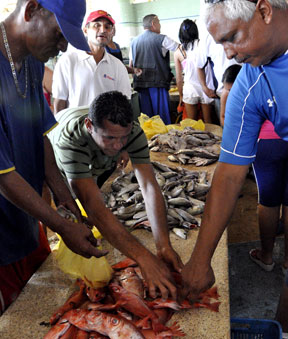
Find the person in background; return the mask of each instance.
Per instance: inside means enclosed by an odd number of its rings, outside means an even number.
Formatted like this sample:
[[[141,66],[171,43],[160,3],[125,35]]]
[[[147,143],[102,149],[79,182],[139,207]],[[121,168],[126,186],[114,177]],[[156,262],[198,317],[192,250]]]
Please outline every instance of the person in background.
[[[207,31],[207,34],[203,36],[199,43],[199,46],[196,64],[198,69],[198,75],[200,83],[205,94],[209,97],[214,99],[215,111],[220,123],[220,99],[223,89],[222,76],[228,66],[238,63],[236,61],[231,59],[227,58],[224,50],[222,45],[216,44],[212,36]],[[212,72],[213,81],[208,83],[206,80],[206,75],[205,70],[208,63],[211,66]]]
[[[229,94],[226,106],[224,126],[220,157],[214,174],[210,191],[208,195],[198,237],[193,251],[189,260],[182,270],[183,288],[181,292],[182,298],[187,297],[191,300],[195,300],[200,292],[210,287],[216,281],[211,264],[211,260],[216,247],[229,221],[236,203],[250,164],[255,160],[257,149],[257,141],[262,124],[267,119],[273,123],[275,131],[283,140],[288,141],[288,116],[286,111],[288,106],[288,99],[286,87],[288,72],[288,36],[286,32],[286,24],[288,12],[288,5],[285,0],[271,0],[247,1],[231,0],[221,1],[205,0],[209,3],[206,8],[206,23],[209,31],[217,43],[221,43],[229,60],[235,58],[238,63],[244,63]]]
[[[196,23],[191,20],[187,19],[182,22],[179,31],[179,39],[181,44],[177,51],[174,53],[174,57],[176,76],[176,81],[179,93],[179,105],[184,101],[187,115],[187,118],[197,120],[198,114],[198,105],[200,102],[203,115],[204,122],[211,123],[211,114],[212,108],[211,104],[214,100],[214,99],[207,97],[203,91],[199,81],[197,72],[196,61],[199,38],[198,29]],[[211,70],[209,74],[209,65],[206,69],[206,78],[210,76],[212,80]],[[184,73],[184,87],[183,85],[183,81],[182,70]],[[206,79],[206,83],[210,80]]]
[[[113,39],[116,33],[115,22],[112,29],[112,32],[111,37],[109,43],[105,46],[105,50],[110,54],[114,56],[122,62],[123,62],[123,58],[121,50],[119,44],[113,41]]]
[[[131,86],[128,74],[126,69],[122,62],[113,56],[106,52],[105,47],[109,42],[113,33],[114,20],[108,12],[101,10],[90,12],[85,24],[84,30],[91,52],[82,51],[76,50],[66,53],[60,57],[54,69],[52,90],[54,101],[54,114],[68,107],[77,107],[90,104],[97,95],[107,91],[116,90],[120,91],[130,99],[131,97]]]
[[[115,36],[116,32],[115,24],[114,24],[112,33],[111,38],[109,42],[105,47],[105,50],[110,54],[114,56],[120,60],[122,62],[123,62],[123,58],[121,50],[119,44],[113,41],[113,37]],[[139,69],[125,65],[126,68],[129,74],[134,74],[137,76],[138,76],[143,72],[141,71],[143,70]]]
[[[133,82],[134,89],[139,92],[139,99],[141,112],[151,117],[155,115],[160,115],[165,124],[171,124],[169,102],[169,93],[170,83],[173,77],[170,67],[170,56],[169,51],[176,51],[180,44],[160,33],[161,29],[159,18],[154,14],[144,16],[143,21],[144,32],[132,40],[130,52],[130,66],[142,69],[142,73],[138,76],[134,75]]]
[[[103,236],[116,248],[122,253],[133,259],[139,264],[149,288],[150,295],[155,298],[157,289],[161,293],[163,298],[167,298],[169,293],[175,300],[177,292],[168,269],[160,259],[169,264],[178,272],[183,266],[179,257],[172,247],[169,238],[169,231],[167,226],[166,209],[160,188],[156,180],[149,156],[149,150],[145,135],[138,123],[134,122],[132,108],[126,96],[116,91],[101,93],[92,103],[90,107],[72,108],[64,110],[57,116],[59,124],[49,135],[55,154],[57,165],[87,213],[90,222],[96,225]],[[100,188],[106,180],[114,171],[122,151],[126,151],[130,157],[137,181],[143,196],[147,213],[151,226],[155,241],[158,257],[154,256],[133,237],[105,205]]]
[[[77,48],[85,50],[89,49],[81,28],[86,9],[85,1],[80,0],[18,0],[15,9],[0,25],[0,77],[1,81],[0,134],[1,145],[0,154],[0,311],[1,314],[17,297],[29,279],[50,253],[50,247],[42,228],[38,224],[38,219],[60,235],[68,247],[76,253],[87,257],[94,256],[99,257],[107,253],[96,248],[97,242],[92,233],[81,221],[81,215],[57,167],[52,147],[46,134],[56,125],[56,121],[44,97],[42,83],[44,72],[44,63],[50,58],[67,49],[67,40]],[[64,219],[41,198],[44,179],[54,195],[58,205],[62,205],[71,211],[80,221],[76,224]]]
[[[229,66],[225,71],[222,78],[223,88],[220,100],[220,124],[223,128],[224,127],[224,123],[225,113],[226,103],[229,93],[236,78],[242,66],[237,64],[233,65]]]

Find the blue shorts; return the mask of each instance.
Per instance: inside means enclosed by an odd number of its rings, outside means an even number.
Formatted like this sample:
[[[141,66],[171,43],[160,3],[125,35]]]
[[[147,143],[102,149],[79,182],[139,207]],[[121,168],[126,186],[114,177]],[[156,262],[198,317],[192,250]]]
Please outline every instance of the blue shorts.
[[[255,176],[258,189],[258,201],[262,206],[273,207],[279,206],[282,204],[288,207],[288,142],[281,139],[261,139],[258,144],[257,154],[253,166]]]
[[[167,89],[163,88],[141,88],[143,89],[138,89],[140,105],[141,112],[151,117],[155,115],[159,115],[165,124],[166,125],[171,124],[170,114],[169,99],[169,93]]]

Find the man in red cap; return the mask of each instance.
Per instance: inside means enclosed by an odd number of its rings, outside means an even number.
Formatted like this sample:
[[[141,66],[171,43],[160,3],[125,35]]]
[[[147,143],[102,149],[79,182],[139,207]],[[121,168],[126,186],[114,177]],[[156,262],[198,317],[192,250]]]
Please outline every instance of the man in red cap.
[[[54,99],[54,114],[68,107],[76,107],[88,105],[93,101],[96,96],[104,92],[116,90],[131,98],[131,87],[127,71],[122,62],[113,56],[106,52],[105,48],[108,44],[112,37],[115,22],[109,13],[102,10],[98,10],[90,13],[86,21],[84,30],[91,53],[87,53],[84,51],[74,50],[69,53],[64,54],[58,61],[54,70],[52,91]]]
[[[80,27],[86,11],[85,0],[18,0],[15,11],[0,24],[0,129],[0,295],[0,314],[15,300],[23,287],[35,271],[46,258],[50,251],[49,245],[42,229],[38,224],[38,219],[60,235],[70,249],[86,257],[95,256],[99,257],[107,253],[95,248],[96,242],[90,230],[81,222],[76,224],[63,218],[41,198],[44,179],[54,195],[56,204],[61,204],[73,212],[80,221],[81,215],[56,165],[53,150],[46,134],[57,124],[43,95],[42,81],[44,70],[43,62],[67,49],[67,40],[77,48],[90,50]]]

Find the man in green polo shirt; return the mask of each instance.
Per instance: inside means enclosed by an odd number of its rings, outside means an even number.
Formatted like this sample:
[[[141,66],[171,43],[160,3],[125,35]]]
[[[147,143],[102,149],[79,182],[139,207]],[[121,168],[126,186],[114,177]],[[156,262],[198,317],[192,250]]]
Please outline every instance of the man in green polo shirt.
[[[156,297],[156,290],[159,290],[163,298],[167,298],[169,294],[176,299],[176,289],[169,271],[163,261],[173,266],[179,272],[183,266],[181,260],[171,245],[167,226],[166,211],[164,200],[150,163],[149,151],[145,134],[138,124],[133,121],[133,113],[127,97],[116,91],[102,93],[93,101],[90,107],[71,108],[60,112],[56,117],[60,124],[48,135],[53,146],[58,167],[69,183],[75,194],[83,206],[91,222],[95,224],[107,241],[124,254],[137,262],[141,269],[149,288],[149,292],[152,297]],[[117,162],[123,150],[127,152],[131,161],[136,176],[144,198],[148,218],[151,224],[157,250],[157,257],[151,253],[132,236],[105,205],[99,188],[116,167]]]

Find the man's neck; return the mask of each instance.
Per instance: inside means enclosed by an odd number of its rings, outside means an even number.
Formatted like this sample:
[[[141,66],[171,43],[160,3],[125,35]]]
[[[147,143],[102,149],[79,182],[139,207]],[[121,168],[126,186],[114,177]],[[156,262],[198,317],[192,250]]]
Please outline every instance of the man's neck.
[[[102,59],[103,59],[105,51],[105,48],[101,46],[97,46],[89,44],[90,49],[91,51],[90,55],[92,55],[97,65]]]
[[[5,30],[11,55],[17,71],[21,69],[23,59],[29,54],[26,50],[26,49],[23,45],[23,41],[17,33],[18,29],[13,21],[13,18],[11,21],[11,16],[5,20],[4,23]],[[4,40],[3,35],[1,29],[0,32],[0,49],[5,58],[9,59],[7,53],[4,43]]]

